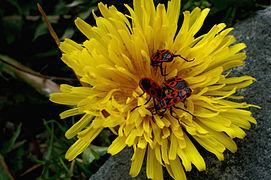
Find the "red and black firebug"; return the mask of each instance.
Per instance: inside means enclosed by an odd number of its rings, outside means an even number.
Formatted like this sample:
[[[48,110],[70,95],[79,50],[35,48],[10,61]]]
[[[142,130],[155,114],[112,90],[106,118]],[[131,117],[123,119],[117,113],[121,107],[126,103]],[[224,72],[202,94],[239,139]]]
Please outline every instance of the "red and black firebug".
[[[173,91],[169,94],[164,97],[161,101],[160,100],[156,106],[155,104],[155,108],[156,112],[159,110],[166,109],[162,112],[158,114],[162,116],[164,116],[163,115],[167,108],[169,108],[171,116],[172,116],[177,119],[172,113],[172,107],[177,108],[175,109],[180,109],[192,115],[193,116],[190,112],[182,108],[175,106],[177,103],[182,102],[184,103],[187,98],[190,97],[192,90],[190,88],[186,87],[184,89],[180,89],[177,91]]]
[[[162,49],[164,50],[157,50],[157,51],[151,58],[151,66],[156,66],[160,67],[161,74],[162,76],[166,76],[166,75],[163,71],[162,63],[165,62],[169,62],[173,61],[174,57],[179,57],[186,61],[186,62],[190,62],[194,60],[195,59],[191,60],[188,60],[180,55],[176,55],[174,54],[170,51],[166,49]]]
[[[164,89],[156,82],[150,78],[146,77],[144,77],[140,80],[139,84],[140,88],[144,91],[142,95],[139,96],[141,96],[145,93],[146,93],[152,97],[158,100],[160,100],[165,96],[164,93]]]
[[[163,116],[166,110],[170,108],[170,112],[171,116],[177,119],[173,114],[172,106],[173,107],[177,109],[180,109],[190,114],[194,117],[190,112],[182,108],[174,106],[180,102],[185,102],[186,98],[188,98],[191,94],[192,90],[189,88],[188,84],[184,79],[177,77],[172,78],[163,83],[166,85],[162,88],[159,84],[150,78],[146,77],[144,77],[139,81],[139,85],[142,90],[143,90],[143,94],[139,95],[141,96],[145,93],[147,93],[150,97],[145,104],[147,104],[153,97],[153,105],[154,105],[151,109],[155,109],[156,113],[160,115],[161,116]],[[132,111],[138,107],[140,106],[137,106],[130,111]],[[161,110],[165,110],[159,113],[157,112]],[[166,93],[167,90],[167,95]]]
[[[164,82],[164,83],[166,87],[166,88],[170,89],[174,91],[181,91],[185,90],[187,92],[185,93],[190,93],[189,96],[190,96],[192,91],[191,90],[189,87],[189,84],[182,78],[178,77],[174,77],[170,79]]]
[[[163,88],[156,82],[150,78],[146,77],[144,77],[139,81],[139,85],[142,90],[143,90],[143,94],[142,94],[138,97],[142,97],[141,96],[146,93],[151,97],[146,101],[145,105],[146,104],[153,98],[153,102],[156,107],[156,104],[155,99],[159,101],[165,97],[165,93]],[[140,106],[137,106],[130,111],[132,111]]]

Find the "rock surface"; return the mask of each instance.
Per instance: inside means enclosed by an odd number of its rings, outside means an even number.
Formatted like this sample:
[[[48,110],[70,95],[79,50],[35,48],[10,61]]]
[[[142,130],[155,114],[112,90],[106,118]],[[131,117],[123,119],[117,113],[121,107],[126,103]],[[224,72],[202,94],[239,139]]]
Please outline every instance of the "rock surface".
[[[194,166],[191,172],[186,173],[188,180],[226,179],[269,180],[271,179],[271,122],[270,118],[271,110],[271,51],[271,5],[269,8],[259,11],[253,16],[236,25],[235,24],[235,29],[232,33],[236,38],[238,42],[243,42],[248,46],[245,50],[248,56],[244,63],[244,66],[233,69],[231,76],[236,76],[249,75],[256,78],[257,82],[240,91],[239,94],[245,96],[245,101],[250,104],[255,104],[261,106],[261,110],[254,108],[250,108],[254,118],[259,122],[257,126],[253,125],[249,131],[247,131],[247,136],[242,140],[236,139],[238,150],[234,154],[228,151],[224,152],[225,160],[221,162],[217,160],[215,156],[202,149],[199,149],[206,162],[207,170],[199,173]],[[100,170],[89,179],[94,180],[126,180],[133,179],[129,176],[129,172],[131,164],[130,159],[132,156],[132,150],[127,148],[117,155],[110,157],[108,161],[99,169]],[[147,179],[145,172],[145,164],[143,164],[140,174],[134,179],[139,180]],[[173,179],[167,174],[164,170],[164,179]]]

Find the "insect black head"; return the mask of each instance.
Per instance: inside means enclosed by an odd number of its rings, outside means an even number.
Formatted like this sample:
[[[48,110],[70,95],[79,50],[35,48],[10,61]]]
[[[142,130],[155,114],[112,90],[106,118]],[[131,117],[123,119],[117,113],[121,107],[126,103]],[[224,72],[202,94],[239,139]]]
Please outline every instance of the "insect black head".
[[[149,87],[150,89],[150,84],[151,84],[150,80],[146,78],[142,78],[139,83],[141,88],[143,88],[143,89],[148,91]]]

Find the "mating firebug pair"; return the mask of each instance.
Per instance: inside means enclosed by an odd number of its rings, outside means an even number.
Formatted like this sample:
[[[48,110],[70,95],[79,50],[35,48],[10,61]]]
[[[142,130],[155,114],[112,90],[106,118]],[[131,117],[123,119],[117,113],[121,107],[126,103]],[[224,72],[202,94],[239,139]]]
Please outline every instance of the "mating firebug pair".
[[[153,99],[154,107],[153,107],[156,111],[164,109],[164,111],[158,114],[162,116],[168,107],[170,109],[170,113],[173,117],[177,119],[172,113],[172,107],[174,107],[178,109],[182,109],[183,111],[187,112],[193,116],[191,113],[181,108],[175,106],[178,102],[183,102],[190,96],[192,91],[189,87],[188,83],[183,79],[179,77],[175,77],[168,80],[165,80],[164,85],[166,85],[162,88],[158,83],[151,79],[147,77],[143,77],[140,81],[139,84],[140,88],[144,91],[142,95],[141,96],[145,93],[147,93],[150,97],[145,104],[147,104],[151,99],[152,98]],[[160,68],[161,74],[162,76],[166,76],[166,74],[163,70],[162,63],[167,62],[172,62],[174,57],[180,57],[186,61],[189,62],[195,60],[188,60],[184,58],[180,55],[175,55],[171,52],[169,50],[163,49],[165,50],[159,50],[152,56],[151,61],[151,65],[153,66],[157,66]],[[155,102],[158,101],[158,104]],[[167,95],[166,91],[168,91]]]
[[[156,112],[159,110],[166,109],[162,113],[158,113],[162,116],[168,107],[170,110],[170,114],[174,117],[172,114],[172,107],[174,107],[178,109],[181,109],[191,114],[192,115],[191,113],[181,108],[174,106],[178,103],[181,102],[185,102],[186,98],[188,98],[191,94],[192,90],[188,87],[188,84],[184,79],[177,77],[172,78],[163,83],[166,85],[162,88],[158,83],[151,79],[147,77],[145,77],[140,80],[139,85],[144,92],[141,96],[145,93],[147,93],[150,97],[146,103],[145,104],[149,102],[151,98],[153,98],[154,106]],[[168,94],[166,95],[165,91],[168,91]],[[156,104],[156,99],[158,102],[158,104]]]

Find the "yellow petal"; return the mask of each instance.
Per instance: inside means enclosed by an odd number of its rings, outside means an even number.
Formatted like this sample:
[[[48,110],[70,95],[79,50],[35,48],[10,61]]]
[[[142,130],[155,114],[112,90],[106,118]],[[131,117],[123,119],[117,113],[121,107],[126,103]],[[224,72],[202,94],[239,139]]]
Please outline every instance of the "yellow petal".
[[[160,146],[156,146],[158,147],[155,147],[154,152],[155,150],[155,155],[156,159],[159,163],[159,164],[163,165],[162,161],[161,156]]]
[[[163,177],[163,171],[161,163],[155,158],[154,159],[154,163],[153,161],[154,165],[154,170],[155,174],[154,172],[154,178],[153,179],[161,180],[165,179]]]
[[[137,146],[138,144],[138,148],[145,149],[147,146],[147,141],[144,139],[146,138],[140,137],[139,138]]]
[[[87,126],[92,119],[94,118],[93,116],[89,114],[85,114],[82,118],[71,127],[65,134],[66,138],[70,139],[70,138],[74,137],[77,133]]]
[[[80,94],[63,93],[52,93],[54,94],[50,94],[50,101],[54,102],[55,103],[67,105],[77,105],[80,101],[84,99],[85,97],[80,95]]]
[[[102,130],[104,128],[94,129],[90,127],[85,130],[79,133],[78,136],[79,139],[69,148],[65,156],[65,158],[69,160],[69,161],[73,160],[73,159],[84,151],[94,139]]]
[[[221,161],[224,160],[223,151],[224,153],[225,148],[224,146],[213,138],[209,136],[210,137],[206,137],[202,138],[204,137],[193,136],[197,142],[207,150],[215,154],[217,158]]]
[[[114,127],[119,125],[123,123],[122,122],[126,121],[125,120],[122,116],[112,116],[112,115],[108,117],[104,120],[103,125],[105,127]]]
[[[125,140],[126,142],[126,137],[124,136],[118,136],[112,143],[109,147],[108,149],[108,153],[111,153],[109,154],[114,155],[118,153],[126,147]]]
[[[150,125],[148,119],[144,119],[143,122],[143,128],[146,133],[150,133]]]
[[[125,136],[128,136],[132,130],[133,128],[134,130],[134,124],[126,124],[124,127],[124,132]]]
[[[133,145],[134,143],[135,145],[136,136],[136,132],[135,134],[136,130],[132,130],[130,134],[128,136],[125,142],[125,145],[126,143],[129,147]]]
[[[62,52],[65,53],[70,53],[74,51],[78,51],[78,50],[80,51],[84,48],[79,44],[78,44],[72,40],[70,39],[65,39],[64,42],[61,42],[59,47]]]
[[[191,160],[190,156],[186,155],[184,151],[184,149],[178,149],[177,151],[178,155],[182,161],[182,165],[183,165],[186,171],[191,171],[192,167],[191,164]]]
[[[70,161],[74,159],[74,158],[80,154],[89,146],[90,142],[85,141],[82,139],[78,139],[68,150],[65,155],[66,156],[64,157]]]
[[[156,160],[154,151],[153,150],[150,146],[148,146],[147,157],[146,170],[147,178],[152,179],[154,178],[154,174],[156,173],[154,170],[154,161]]]
[[[155,122],[157,125],[157,127],[158,125],[160,129],[161,128],[162,129],[165,125],[163,121],[161,120],[159,116],[154,116]]]
[[[99,128],[104,127],[104,119],[100,117],[96,117],[92,122],[90,126],[94,128]]]
[[[164,127],[162,131],[163,134],[162,137],[164,139],[168,138],[170,136],[170,132],[169,128]]]
[[[215,131],[201,124],[201,126],[202,126],[207,130],[209,131],[212,136],[222,144],[233,153],[237,151],[237,146],[233,140],[229,137],[223,133]]]
[[[78,115],[84,113],[78,109],[80,108],[74,108],[72,109],[71,109],[64,111],[61,113],[60,114],[60,118],[62,119],[72,116]]]
[[[170,160],[170,165],[173,175],[174,179],[183,180],[187,179],[186,178],[186,176],[184,172],[183,168],[179,159],[180,158],[177,158],[173,160]]]
[[[199,171],[202,171],[206,169],[206,165],[204,160],[196,148],[190,140],[186,134],[184,135],[187,146],[185,147],[188,147],[184,149],[184,151],[186,154],[186,155],[190,157],[192,163],[196,166]]]
[[[153,134],[154,138],[158,143],[159,144],[161,145],[162,141],[161,134],[161,129],[156,125],[157,124],[151,121],[151,127],[153,130]]]
[[[169,160],[173,160],[176,159],[177,151],[178,147],[178,143],[177,139],[174,134],[171,134],[170,138],[170,142],[169,155]]]
[[[162,158],[165,164],[169,164],[168,153],[168,147],[169,149],[168,144],[168,140],[167,139],[163,139],[162,142],[161,148]]]
[[[75,21],[75,23],[78,29],[89,39],[93,38],[98,39],[100,38],[98,34],[97,34],[93,31],[91,26],[81,19],[79,18],[78,17]]]
[[[197,33],[203,24],[204,21],[210,10],[210,9],[207,8],[201,11],[199,8],[196,8],[192,11],[191,16],[192,16],[191,21],[191,25],[193,22],[193,24],[190,29],[190,31],[194,36]]]
[[[139,173],[141,169],[145,154],[146,148],[142,149],[140,148],[136,148],[134,153],[134,157],[132,161],[132,164],[130,169],[130,173],[129,173],[132,177],[136,177]]]
[[[178,0],[171,0],[173,1],[168,1],[167,16],[167,18],[171,20],[173,23],[173,24],[178,22],[180,11],[181,7],[180,9],[181,2]]]

